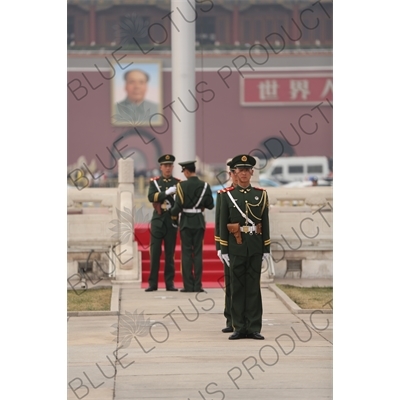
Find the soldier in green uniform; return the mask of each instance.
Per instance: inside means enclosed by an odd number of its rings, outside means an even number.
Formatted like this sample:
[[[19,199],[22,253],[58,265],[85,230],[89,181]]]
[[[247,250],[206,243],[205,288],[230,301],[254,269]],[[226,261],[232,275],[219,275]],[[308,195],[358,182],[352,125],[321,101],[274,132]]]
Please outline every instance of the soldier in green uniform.
[[[231,313],[231,292],[230,273],[230,269],[227,265],[222,258],[220,244],[220,213],[221,197],[225,192],[225,188],[217,192],[216,202],[215,221],[215,240],[216,248],[218,256],[221,260],[224,266],[225,299],[224,314],[226,321],[226,327],[222,329],[222,332],[225,333],[233,332]],[[230,187],[236,186],[237,180],[234,169],[230,160],[227,164],[230,170],[229,173],[232,183]]]
[[[205,230],[205,219],[203,213],[204,209],[213,209],[214,205],[211,189],[209,184],[198,178],[196,172],[195,161],[178,163],[182,166],[182,171],[187,180],[177,184],[176,200],[174,206],[171,211],[172,219],[177,220],[180,213],[180,220],[179,224],[182,253],[181,258],[181,269],[184,287],[181,292],[200,292],[204,291],[202,287],[203,253],[203,242]]]
[[[148,282],[149,286],[145,291],[156,291],[158,288],[158,279],[162,249],[162,242],[164,242],[165,259],[164,278],[167,291],[178,291],[174,286],[175,269],[174,264],[174,255],[176,243],[177,231],[177,227],[175,223],[173,225],[169,211],[175,203],[174,196],[176,192],[176,186],[181,180],[172,176],[172,174],[175,158],[173,155],[167,154],[162,156],[158,160],[162,175],[151,179],[148,192],[148,199],[153,205],[154,209],[151,221],[150,256],[150,274]]]
[[[263,258],[269,261],[270,254],[269,209],[268,196],[266,190],[250,186],[250,181],[256,161],[251,155],[238,155],[232,159],[232,164],[235,168],[237,179],[237,186],[233,188],[227,188],[221,198],[220,221],[220,242],[222,257],[230,268],[232,301],[231,308],[232,324],[235,332],[228,338],[232,340],[244,338],[265,339],[260,333],[262,325],[262,315],[263,311],[260,282],[262,263]]]

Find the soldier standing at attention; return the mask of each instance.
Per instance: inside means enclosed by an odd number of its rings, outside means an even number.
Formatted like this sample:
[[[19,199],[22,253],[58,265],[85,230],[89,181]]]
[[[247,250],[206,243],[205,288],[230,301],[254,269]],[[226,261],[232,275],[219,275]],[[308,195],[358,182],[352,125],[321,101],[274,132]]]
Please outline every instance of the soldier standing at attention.
[[[203,292],[202,284],[203,256],[203,242],[206,224],[203,212],[205,208],[212,210],[214,205],[211,189],[209,184],[199,179],[196,173],[195,161],[189,161],[180,163],[183,173],[187,180],[177,184],[176,200],[174,206],[171,211],[172,219],[176,221],[181,213],[179,225],[182,252],[181,259],[181,270],[184,287],[180,292]]]
[[[172,176],[175,158],[173,155],[167,154],[162,156],[158,159],[162,176],[155,177],[151,179],[148,192],[148,199],[153,205],[154,209],[151,221],[150,256],[150,274],[148,282],[149,286],[145,291],[156,291],[158,288],[158,277],[160,266],[160,261],[162,250],[162,242],[164,242],[165,257],[164,278],[167,291],[178,291],[174,286],[175,269],[174,264],[174,255],[176,243],[177,231],[177,225],[172,223],[169,211],[175,203],[173,195],[176,193],[176,185],[180,180]]]
[[[221,198],[220,221],[220,241],[222,257],[230,269],[231,281],[231,294],[232,298],[231,313],[234,332],[228,339],[233,340],[244,338],[265,339],[260,333],[262,325],[262,316],[263,310],[260,283],[262,259],[269,261],[270,253],[269,208],[268,196],[266,190],[250,186],[250,181],[256,161],[251,155],[238,155],[231,160],[237,177],[237,186],[233,188],[227,188]]]
[[[225,188],[217,192],[216,202],[215,221],[215,240],[216,248],[218,256],[221,260],[224,266],[225,299],[224,311],[224,315],[226,319],[226,327],[222,329],[222,332],[225,333],[233,332],[231,313],[231,290],[230,273],[230,269],[224,261],[221,254],[220,243],[220,212],[221,198],[225,192]],[[230,187],[235,187],[237,183],[237,178],[235,174],[235,170],[232,165],[231,160],[227,164],[230,170],[229,173],[232,183]]]

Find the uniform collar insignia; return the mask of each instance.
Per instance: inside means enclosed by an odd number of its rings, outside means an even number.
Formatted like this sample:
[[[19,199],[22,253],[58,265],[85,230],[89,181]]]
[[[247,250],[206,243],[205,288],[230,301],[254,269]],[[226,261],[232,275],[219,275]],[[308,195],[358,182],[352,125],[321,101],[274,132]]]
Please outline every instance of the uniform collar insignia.
[[[238,188],[241,193],[246,193],[250,192],[251,188],[251,186],[249,186],[246,188],[241,188],[239,185]]]

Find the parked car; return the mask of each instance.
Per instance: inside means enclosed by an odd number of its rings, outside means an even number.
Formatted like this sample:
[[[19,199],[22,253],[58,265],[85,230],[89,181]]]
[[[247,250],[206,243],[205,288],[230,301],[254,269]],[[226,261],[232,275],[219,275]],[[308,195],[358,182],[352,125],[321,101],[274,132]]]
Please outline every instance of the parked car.
[[[329,159],[323,156],[309,157],[298,157],[295,156],[291,157],[281,157],[269,161],[264,172],[260,174],[260,179],[268,179],[281,182],[283,184],[296,181],[306,181],[311,176],[315,176],[319,180],[328,178],[331,175]]]

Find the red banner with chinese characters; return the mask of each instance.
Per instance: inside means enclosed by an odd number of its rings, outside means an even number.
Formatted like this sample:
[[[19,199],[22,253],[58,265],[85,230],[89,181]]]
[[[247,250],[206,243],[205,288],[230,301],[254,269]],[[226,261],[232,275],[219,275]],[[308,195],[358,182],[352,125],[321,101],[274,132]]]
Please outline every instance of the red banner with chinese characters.
[[[250,74],[243,74],[241,81],[240,102],[242,106],[296,106],[315,105],[324,101],[324,105],[333,104],[333,76],[332,72],[322,72],[308,71],[306,72],[273,72]]]

